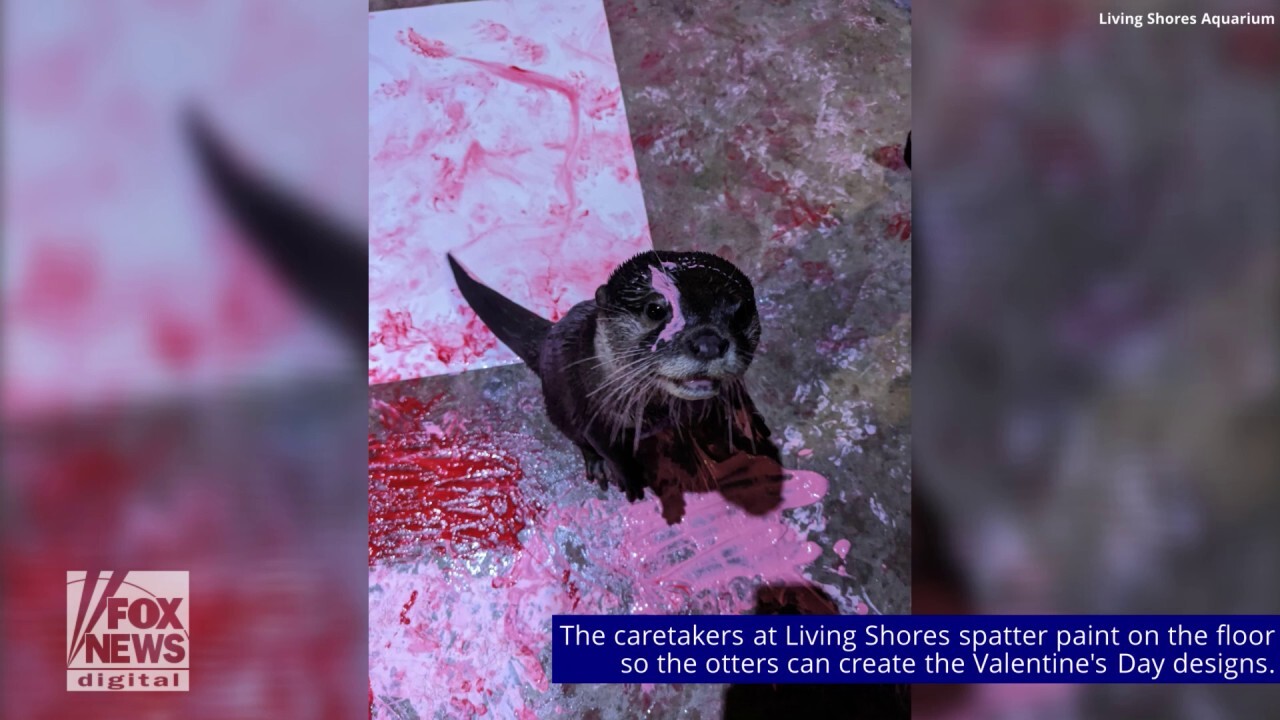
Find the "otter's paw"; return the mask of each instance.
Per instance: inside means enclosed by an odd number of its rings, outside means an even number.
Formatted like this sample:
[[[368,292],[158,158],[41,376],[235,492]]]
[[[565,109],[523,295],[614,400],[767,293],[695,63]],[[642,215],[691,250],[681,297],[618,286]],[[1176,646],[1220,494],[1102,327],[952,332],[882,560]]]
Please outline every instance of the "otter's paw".
[[[626,497],[628,501],[633,503],[643,499],[644,493],[644,487],[640,485],[634,485],[628,484],[626,488]]]
[[[597,453],[584,451],[583,453],[587,479],[597,484],[602,491],[607,491],[610,478],[606,462]]]

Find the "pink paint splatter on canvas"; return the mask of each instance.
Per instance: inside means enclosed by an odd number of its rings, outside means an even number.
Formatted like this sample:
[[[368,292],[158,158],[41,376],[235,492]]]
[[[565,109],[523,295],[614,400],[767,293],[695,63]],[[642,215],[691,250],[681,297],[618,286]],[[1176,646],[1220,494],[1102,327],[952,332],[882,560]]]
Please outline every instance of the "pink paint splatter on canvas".
[[[441,58],[448,57],[453,54],[441,41],[424,38],[411,27],[406,30],[397,34],[398,38],[416,53],[428,58]]]
[[[370,382],[386,382],[516,362],[516,357],[477,322],[457,292],[443,256],[451,249],[482,281],[549,319],[561,317],[574,303],[588,299],[614,266],[651,245],[606,19],[600,1],[577,0],[546,7],[530,3],[472,2],[374,13],[369,25]]]
[[[671,309],[671,317],[659,335],[653,347],[656,351],[657,342],[670,342],[685,326],[685,321],[680,304],[680,294],[672,278],[661,269],[651,266],[651,285],[668,303]]]

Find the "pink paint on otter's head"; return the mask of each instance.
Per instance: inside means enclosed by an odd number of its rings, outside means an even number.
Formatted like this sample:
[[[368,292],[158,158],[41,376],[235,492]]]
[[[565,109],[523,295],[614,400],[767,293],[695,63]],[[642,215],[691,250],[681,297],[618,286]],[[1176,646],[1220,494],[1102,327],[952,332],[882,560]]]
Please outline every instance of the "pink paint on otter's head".
[[[671,317],[658,337],[658,341],[669,342],[685,327],[685,322],[680,305],[680,296],[679,291],[671,277],[657,267],[651,267],[651,282],[655,291],[662,295],[671,307]],[[656,341],[652,349],[656,349]]]

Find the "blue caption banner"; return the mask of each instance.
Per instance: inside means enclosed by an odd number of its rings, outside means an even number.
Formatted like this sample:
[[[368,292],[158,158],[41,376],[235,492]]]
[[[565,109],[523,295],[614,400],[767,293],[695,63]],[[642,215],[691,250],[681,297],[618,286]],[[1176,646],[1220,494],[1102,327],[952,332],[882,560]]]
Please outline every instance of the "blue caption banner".
[[[1101,683],[1273,683],[1280,680],[1280,616],[719,616],[711,615],[641,616],[615,615],[599,616],[558,615],[553,617],[552,682],[557,683]]]

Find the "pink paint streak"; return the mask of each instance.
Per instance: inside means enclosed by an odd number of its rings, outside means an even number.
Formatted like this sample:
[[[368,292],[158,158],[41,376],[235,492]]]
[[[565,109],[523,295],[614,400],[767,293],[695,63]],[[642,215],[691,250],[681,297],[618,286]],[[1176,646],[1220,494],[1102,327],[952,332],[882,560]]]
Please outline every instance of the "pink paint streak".
[[[414,29],[408,28],[402,40],[412,48],[414,52],[424,57],[436,59],[450,57],[452,53],[443,42],[426,38],[417,33]]]
[[[414,590],[404,605],[399,618],[400,624],[407,625],[411,624],[410,618],[408,616],[409,611],[411,610],[418,597],[418,591]]]
[[[680,294],[672,278],[660,269],[656,267],[651,267],[651,280],[652,286],[670,305],[672,315],[658,337],[652,349],[656,350],[657,342],[670,342],[685,326],[685,321],[680,305]]]

